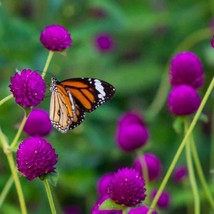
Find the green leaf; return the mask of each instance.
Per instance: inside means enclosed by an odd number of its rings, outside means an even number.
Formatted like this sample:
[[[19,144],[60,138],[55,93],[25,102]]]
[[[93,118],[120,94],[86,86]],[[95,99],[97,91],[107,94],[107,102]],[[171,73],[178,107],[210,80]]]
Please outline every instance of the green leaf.
[[[41,180],[44,180],[46,178],[51,185],[55,187],[58,181],[59,175],[57,172],[51,172],[53,173],[49,173],[45,175],[41,176],[40,177]]]
[[[124,208],[124,207],[116,203],[111,199],[108,199],[106,200],[101,204],[99,209],[102,210],[123,210]]]
[[[177,117],[173,123],[173,127],[176,132],[177,133],[181,133],[183,129],[183,117]]]

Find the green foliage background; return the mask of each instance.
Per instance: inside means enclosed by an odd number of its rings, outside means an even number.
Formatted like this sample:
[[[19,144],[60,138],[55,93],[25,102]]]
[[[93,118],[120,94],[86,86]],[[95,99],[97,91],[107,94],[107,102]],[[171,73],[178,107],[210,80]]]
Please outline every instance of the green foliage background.
[[[60,80],[75,77],[96,77],[109,82],[114,85],[117,90],[114,99],[87,116],[85,122],[78,128],[64,135],[55,130],[47,137],[59,155],[59,161],[57,167],[59,174],[59,180],[57,185],[53,190],[57,204],[57,209],[61,210],[68,205],[74,205],[80,207],[82,213],[89,213],[97,198],[96,183],[100,176],[107,172],[112,172],[123,166],[130,166],[136,154],[127,154],[119,150],[115,142],[115,133],[118,118],[124,113],[130,110],[138,110],[146,120],[150,133],[150,139],[146,151],[153,152],[159,156],[164,167],[163,176],[166,171],[183,136],[178,136],[171,126],[175,118],[169,114],[166,104],[154,118],[150,106],[156,94],[163,75],[168,69],[170,59],[175,52],[189,49],[197,54],[202,60],[206,76],[205,86],[200,90],[202,97],[213,75],[214,53],[210,46],[210,41],[212,34],[211,21],[214,10],[214,1],[182,0],[178,1],[162,0],[143,1],[139,0],[101,0],[74,0],[22,0],[18,1],[8,0],[2,0],[0,8],[0,100],[10,94],[8,86],[11,77],[17,69],[29,68],[42,71],[48,54],[39,41],[40,31],[48,24],[60,24],[66,27],[72,35],[73,41],[72,47],[68,49],[66,58],[59,54],[55,54],[48,71],[48,78],[54,75]],[[39,179],[29,182],[22,176],[21,180],[29,213],[50,213],[46,194],[43,186]],[[13,139],[23,115],[22,109],[11,101],[0,107],[0,125],[9,140]],[[200,158],[206,175],[210,177],[209,166],[210,144],[210,124],[199,123],[195,131]],[[191,190],[186,190],[176,186],[170,181],[167,187],[170,191],[172,196],[172,204],[170,208],[159,213],[185,213],[185,205],[192,202]],[[94,43],[94,39],[97,33],[110,33],[115,38],[116,46],[113,52],[103,54],[96,50]],[[15,214],[20,212],[16,191],[14,185],[1,209],[0,213],[5,214],[11,213]],[[10,175],[6,157],[0,149],[0,193]],[[92,8],[101,8],[106,12],[106,17],[98,17],[92,14]],[[48,111],[50,98],[48,93],[47,97],[40,107]],[[206,107],[205,113],[211,116],[212,104],[210,101]],[[208,206],[205,201],[203,208],[206,212]],[[186,163],[182,155],[179,163]],[[164,99],[165,94],[161,94],[158,99]],[[23,134],[21,140],[28,136]],[[152,184],[158,188],[159,183]]]

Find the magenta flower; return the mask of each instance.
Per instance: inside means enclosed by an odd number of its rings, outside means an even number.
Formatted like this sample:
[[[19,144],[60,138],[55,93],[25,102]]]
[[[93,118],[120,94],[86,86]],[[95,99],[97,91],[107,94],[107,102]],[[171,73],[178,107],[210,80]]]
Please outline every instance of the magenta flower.
[[[31,106],[36,106],[40,103],[41,103],[45,96],[46,87],[45,83],[40,74],[35,71],[33,71],[30,69],[23,69],[19,74],[17,71],[13,77],[11,77],[11,82],[9,86],[10,90],[12,93],[15,99],[16,103],[20,105],[24,108],[33,107]]]
[[[170,73],[170,82],[172,86],[176,86],[184,84],[192,86],[194,88],[198,88],[202,86],[204,82],[204,73],[202,64],[199,58],[194,53],[190,52],[181,52],[172,58],[171,62]]]
[[[111,180],[113,176],[113,174],[111,173],[106,173],[108,174],[104,174],[98,181],[97,186],[97,191],[100,197],[101,196],[106,195],[108,191],[108,187],[109,183]]]
[[[79,208],[80,207],[78,207],[74,205],[70,205],[66,206],[63,210],[63,214],[81,214],[81,212]]]
[[[32,136],[44,136],[50,133],[52,129],[52,126],[50,121],[48,112],[42,109],[33,109],[30,113],[28,117],[23,130],[29,135]]]
[[[33,137],[25,139],[21,144],[20,144],[16,154],[17,164],[18,169],[22,174],[24,176],[29,180],[33,180],[35,178],[55,171],[55,165],[57,162],[58,155],[55,153],[55,149],[43,138],[39,137]]]
[[[163,191],[160,196],[158,200],[157,205],[159,208],[168,208],[170,206],[171,200],[170,195],[167,191]],[[157,190],[153,190],[151,193],[151,199],[153,200],[156,194],[157,194]]]
[[[127,213],[130,214],[147,214],[149,210],[150,209],[146,206],[145,205],[135,208],[131,208],[129,212]],[[152,211],[152,214],[157,214],[157,212],[156,211]]]
[[[145,162],[148,172],[148,177],[150,181],[154,181],[158,179],[161,175],[162,169],[162,165],[160,159],[155,155],[151,153],[145,153],[142,157],[142,161],[140,158],[136,158],[133,164],[133,168],[134,168],[144,177],[142,169],[143,165],[144,161]]]
[[[170,92],[168,98],[168,105],[169,111],[176,115],[189,115],[197,111],[201,101],[200,97],[197,92],[193,87],[186,85],[180,85],[178,86],[173,88]]]
[[[115,42],[113,38],[110,34],[104,33],[100,34],[98,34],[95,38],[95,45],[96,47],[99,51],[104,53],[109,52],[113,50],[115,45]]]
[[[62,51],[67,48],[71,46],[72,42],[72,38],[67,29],[60,25],[48,25],[50,26],[46,26],[46,27],[42,32],[41,30],[40,40],[44,47],[51,51]]]
[[[96,203],[92,209],[91,214],[122,214],[122,210],[101,210],[99,209],[101,204],[106,200],[110,198],[109,197],[108,195],[105,195],[101,197]]]
[[[172,177],[175,182],[178,183],[182,182],[186,177],[188,175],[188,171],[186,167],[184,166],[180,166],[178,167],[174,170],[173,177]]]
[[[138,114],[134,113],[130,112],[132,113],[127,113],[125,114],[119,119],[117,128],[116,133],[116,141],[119,147],[123,150],[127,152],[131,152],[137,149],[146,144],[147,141],[149,137],[149,133],[141,118],[140,118]]]
[[[135,206],[142,202],[145,198],[146,197],[145,192],[145,190],[146,192],[144,179],[140,175],[135,169],[124,168],[117,171],[113,176],[110,183],[109,184],[108,190],[108,194],[112,200],[116,202],[117,204],[124,205],[130,207]]]

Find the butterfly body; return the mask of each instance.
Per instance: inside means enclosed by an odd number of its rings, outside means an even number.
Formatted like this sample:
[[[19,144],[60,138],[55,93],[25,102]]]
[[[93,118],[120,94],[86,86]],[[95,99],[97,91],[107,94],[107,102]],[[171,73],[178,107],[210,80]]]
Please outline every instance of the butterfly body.
[[[115,88],[110,84],[104,81],[92,78],[75,78],[64,80],[60,82],[55,79],[57,78],[51,78],[50,93],[51,91],[50,114],[50,118],[52,125],[62,133],[66,133],[68,130],[73,129],[83,122],[85,116],[85,112],[91,112],[104,103],[108,100],[112,98],[115,92]]]

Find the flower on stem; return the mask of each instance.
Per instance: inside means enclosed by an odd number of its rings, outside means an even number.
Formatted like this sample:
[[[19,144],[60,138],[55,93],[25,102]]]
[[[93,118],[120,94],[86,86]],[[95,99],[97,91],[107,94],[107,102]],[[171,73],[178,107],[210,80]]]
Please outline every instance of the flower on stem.
[[[49,117],[48,112],[42,109],[40,109],[36,108],[38,109],[33,109],[30,113],[28,117],[23,130],[29,135],[32,136],[44,136],[50,133],[52,129],[52,126]]]
[[[196,90],[192,87],[188,85],[180,85],[178,86],[173,88],[170,92],[168,98],[168,105],[170,112],[174,113],[173,114],[182,116],[183,115],[189,115],[197,111],[198,108],[201,102],[201,99]]]
[[[145,125],[140,117],[137,113],[130,112],[125,114],[119,119],[117,128],[116,133],[116,141],[119,147],[123,150],[127,152],[131,152],[137,149],[146,144],[149,137],[149,133]]]
[[[171,200],[170,195],[167,191],[163,191],[160,196],[158,200],[157,205],[159,208],[168,208],[170,206]],[[153,200],[156,194],[157,194],[157,190],[156,189],[152,191],[151,194],[151,199]]]
[[[145,205],[135,208],[131,208],[129,212],[127,213],[130,214],[147,214],[149,210],[150,209],[146,206]],[[151,214],[157,214],[157,212],[156,211],[152,211]]]
[[[109,184],[108,189],[108,194],[112,200],[116,202],[117,204],[124,205],[128,207],[136,206],[144,200],[146,196],[145,191],[146,191],[145,186],[145,182],[144,180],[136,170],[131,168],[122,168],[124,169],[119,169],[113,176]]]
[[[9,87],[15,99],[16,103],[20,105],[24,108],[33,107],[31,106],[36,106],[40,103],[41,103],[45,96],[46,85],[40,74],[35,71],[33,71],[30,69],[23,69],[20,73],[16,72],[14,76],[10,78],[10,83]]]
[[[184,166],[180,166],[178,167],[174,170],[173,177],[172,177],[175,182],[178,183],[182,182],[186,177],[188,175],[188,171],[186,167]]]
[[[114,39],[110,34],[106,33],[103,33],[96,35],[95,40],[95,46],[97,49],[98,50],[103,53],[110,52],[114,49],[115,45],[115,43]]]
[[[106,173],[108,174],[104,174],[98,181],[97,186],[97,191],[100,197],[101,196],[106,195],[108,191],[108,187],[109,183],[111,180],[113,176],[113,174],[111,173]]]
[[[193,87],[193,88],[197,88],[202,87],[202,86],[204,82],[204,73],[202,64],[198,56],[191,52],[181,52],[174,56],[171,61],[170,72],[170,82],[172,86],[175,86],[183,84],[189,85]]]
[[[41,31],[40,40],[44,47],[51,51],[62,51],[71,46],[72,42],[72,38],[67,29],[60,25],[48,25],[50,26],[46,26],[44,30]]]
[[[51,144],[46,141],[46,139],[39,137],[33,137],[25,139],[21,144],[20,144],[16,154],[17,164],[18,169],[22,174],[24,176],[29,180],[32,180],[37,177],[53,172],[55,172],[55,165],[57,162],[58,156],[55,152],[55,150],[51,145]]]
[[[141,157],[136,158],[133,164],[133,168],[135,168],[144,178],[145,176],[142,170],[145,162],[146,166],[148,173],[148,179],[151,181],[157,180],[161,175],[162,169],[162,165],[160,159],[155,155],[151,153],[146,153]],[[142,158],[143,160],[140,159]]]

